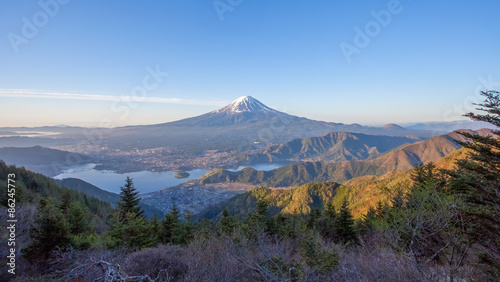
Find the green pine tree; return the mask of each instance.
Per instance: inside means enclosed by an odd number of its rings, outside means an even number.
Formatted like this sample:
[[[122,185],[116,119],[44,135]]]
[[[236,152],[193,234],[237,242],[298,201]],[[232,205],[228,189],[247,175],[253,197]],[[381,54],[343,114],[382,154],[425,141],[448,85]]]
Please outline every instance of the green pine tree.
[[[309,229],[316,230],[321,213],[321,212],[319,209],[313,208],[310,213],[307,220],[307,226]]]
[[[387,204],[385,204],[381,201],[379,200],[377,203],[376,211],[376,215],[378,219],[385,219],[387,216],[388,212],[390,208]]]
[[[154,246],[157,242],[156,238],[150,236],[147,231],[149,227],[148,222],[142,217],[135,214],[131,212],[127,214],[125,220],[116,222],[113,226],[113,230],[109,233],[113,239],[112,244],[108,247],[115,248],[119,246],[124,246],[131,250],[141,249]]]
[[[337,214],[335,208],[335,207],[332,201],[331,201],[327,203],[324,210],[324,214],[329,218],[333,220],[335,220]]]
[[[372,206],[370,206],[366,214],[364,215],[363,215],[362,219],[356,222],[357,224],[356,228],[355,228],[359,233],[364,234],[369,234],[373,232],[374,230],[374,226],[377,219],[377,210]]]
[[[185,234],[183,229],[183,225],[180,219],[180,213],[175,204],[174,204],[170,212],[166,214],[162,224],[162,242],[166,244],[181,244],[185,242]]]
[[[264,199],[259,199],[257,203],[257,215],[262,216],[260,217],[266,218],[267,216],[267,210],[269,205],[268,204]]]
[[[186,221],[184,227],[184,240],[186,244],[192,242],[194,239],[195,226],[194,225],[192,222],[192,213],[188,210],[184,215],[184,217]]]
[[[153,219],[149,221],[150,235],[150,237],[154,239],[156,242],[160,240],[161,236],[161,226],[160,222],[156,213],[153,215]]]
[[[61,200],[60,209],[62,210],[63,214],[67,215],[68,214],[71,202],[71,195],[69,189],[65,189],[61,196]]]
[[[471,142],[459,142],[463,146],[469,149],[469,155],[467,159],[457,161],[457,169],[449,171],[450,179],[449,191],[462,201],[461,210],[467,223],[466,228],[469,239],[489,250],[481,259],[491,265],[495,265],[494,261],[500,256],[500,241],[499,237],[500,231],[500,192],[500,130],[500,91],[485,91],[481,93],[486,99],[478,105],[478,109],[486,114],[470,113],[464,115],[474,120],[487,122],[497,127],[491,136],[484,136],[463,132],[462,135],[468,138]],[[496,266],[496,275],[500,275],[500,265],[497,261]]]
[[[220,220],[220,227],[222,232],[228,235],[231,235],[233,232],[235,228],[236,224],[234,218],[230,217],[227,208],[224,208],[224,209],[222,213],[222,217]]]
[[[135,214],[136,216],[144,218],[144,211],[139,205],[140,199],[138,196],[139,193],[134,186],[133,181],[130,177],[127,177],[125,186],[121,187],[120,198],[118,205],[118,218],[123,221],[127,219],[129,213]]]
[[[84,233],[90,231],[90,226],[89,219],[88,210],[82,206],[79,202],[74,202],[69,205],[68,212],[69,224],[70,232],[74,235]]]
[[[30,235],[33,240],[32,242],[23,252],[31,261],[44,260],[49,256],[50,252],[57,247],[64,248],[69,244],[70,240],[69,226],[60,209],[56,207],[53,200],[50,198],[42,198],[35,213],[33,224],[30,230]]]
[[[319,221],[319,228],[320,234],[326,238],[333,239],[335,236],[335,232],[334,228],[337,215],[333,201],[329,201],[325,206]]]
[[[346,243],[352,242],[356,242],[356,235],[353,228],[354,224],[353,217],[349,208],[348,207],[348,202],[345,198],[340,208],[339,213],[336,219],[334,228],[336,234],[341,242]]]

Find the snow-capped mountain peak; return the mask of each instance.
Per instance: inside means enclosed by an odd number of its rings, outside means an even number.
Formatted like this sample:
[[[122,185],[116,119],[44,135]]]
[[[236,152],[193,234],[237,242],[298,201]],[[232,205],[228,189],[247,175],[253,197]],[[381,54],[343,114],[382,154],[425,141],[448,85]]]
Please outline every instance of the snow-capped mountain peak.
[[[213,111],[213,113],[225,113],[232,114],[244,112],[277,112],[270,108],[251,96],[242,96],[229,104],[217,110]]]

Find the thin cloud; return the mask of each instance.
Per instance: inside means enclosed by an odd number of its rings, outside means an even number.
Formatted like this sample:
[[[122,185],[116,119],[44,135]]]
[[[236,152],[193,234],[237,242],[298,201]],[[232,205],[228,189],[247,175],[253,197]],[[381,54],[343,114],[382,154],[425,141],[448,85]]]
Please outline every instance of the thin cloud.
[[[142,97],[138,97],[125,95],[121,96],[88,94],[69,93],[47,92],[33,90],[17,89],[0,89],[0,97],[25,98],[57,99],[76,100],[99,101],[130,101],[134,102],[157,103],[182,104],[187,105],[203,105],[218,106],[223,105],[227,102],[223,101],[198,100],[177,98],[153,97],[148,96]]]

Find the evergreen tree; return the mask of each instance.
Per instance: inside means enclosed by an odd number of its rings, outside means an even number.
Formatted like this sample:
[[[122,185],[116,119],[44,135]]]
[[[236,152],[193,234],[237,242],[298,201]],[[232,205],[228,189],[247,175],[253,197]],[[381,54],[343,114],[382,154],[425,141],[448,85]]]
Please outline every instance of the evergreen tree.
[[[222,213],[222,218],[220,219],[220,223],[221,231],[224,233],[229,235],[232,234],[235,228],[236,224],[234,218],[230,217],[227,208],[224,208],[223,212]]]
[[[72,203],[71,203],[68,209],[69,221],[69,226],[71,234],[75,234],[74,235],[90,231],[89,228],[90,228],[88,212],[85,208],[82,207],[80,203],[76,202]]]
[[[170,212],[166,214],[162,224],[162,242],[166,244],[181,244],[185,242],[184,231],[182,227],[182,223],[180,220],[180,213],[175,204],[174,204]]]
[[[140,198],[138,196],[139,193],[136,189],[131,178],[127,176],[125,186],[121,187],[120,200],[116,212],[116,219],[114,217],[113,230],[109,233],[114,240],[107,245],[112,248],[119,246],[125,246],[130,249],[149,247],[153,245],[157,242],[156,238],[149,236],[150,224],[145,220],[144,211],[139,205]]]
[[[378,219],[384,219],[386,218],[388,213],[389,207],[388,205],[383,203],[383,202],[379,200],[377,203],[376,211],[376,215]]]
[[[125,186],[121,187],[120,198],[118,205],[118,214],[119,220],[127,220],[129,212],[136,215],[136,216],[144,218],[144,211],[139,205],[140,198],[138,196],[139,193],[134,186],[132,179],[129,177],[127,177]]]
[[[43,260],[47,258],[52,250],[58,247],[64,248],[68,245],[70,237],[69,236],[69,227],[60,209],[56,207],[52,199],[50,198],[42,198],[35,213],[33,224],[30,230],[30,235],[33,240],[32,242],[23,252],[30,260]]]
[[[259,198],[257,202],[256,210],[252,213],[247,216],[243,222],[242,226],[244,231],[248,237],[254,239],[254,236],[260,232],[263,231],[267,232],[270,231],[271,224],[271,220],[268,220],[267,216],[267,212],[268,204],[263,198]]]
[[[333,201],[331,201],[327,203],[324,210],[324,214],[329,218],[333,220],[335,220],[337,214],[335,208]]]
[[[463,203],[461,209],[468,222],[466,229],[470,239],[490,250],[495,255],[486,255],[490,257],[500,257],[500,242],[499,238],[500,230],[500,179],[500,130],[500,91],[488,91],[480,93],[486,98],[476,109],[487,114],[468,113],[464,115],[474,120],[487,122],[497,127],[492,136],[483,136],[464,132],[460,133],[471,141],[459,143],[470,150],[469,158],[457,161],[457,169],[448,172],[451,177],[450,182],[450,192],[459,197]],[[497,268],[498,274],[500,274],[500,267]]]
[[[79,202],[72,202],[69,206],[66,217],[68,218],[68,222],[69,228],[70,233],[71,245],[77,249],[87,249],[96,243],[96,235],[94,232],[94,226],[90,222],[90,218],[88,209]]]
[[[362,234],[371,234],[374,230],[374,226],[375,222],[377,219],[377,210],[372,206],[370,206],[366,214],[364,215],[363,215],[362,219],[356,222],[356,231]]]
[[[332,201],[331,201],[326,204],[319,222],[319,230],[322,235],[327,238],[333,239],[335,236],[335,232],[334,228],[336,219],[337,217],[337,213],[335,209],[335,207]]]
[[[294,238],[295,236],[293,227],[291,224],[290,219],[284,216],[284,215],[280,213],[270,219],[268,225],[268,232],[273,235],[278,235],[280,239],[281,238],[290,237]],[[238,223],[236,218],[235,220],[234,218],[235,224],[234,222],[235,226]]]
[[[268,217],[267,216],[268,203],[263,199],[259,199],[257,203],[257,214],[262,217],[264,218]]]
[[[493,136],[484,136],[463,132],[461,134],[471,140],[471,142],[460,142],[464,147],[470,149],[469,159],[460,160],[457,162],[458,170],[451,172],[453,182],[452,189],[466,202],[467,206],[466,211],[469,215],[474,217],[478,228],[485,232],[484,228],[490,228],[489,232],[500,234],[498,215],[500,212],[500,130],[493,130]],[[470,113],[464,115],[476,121],[483,121],[488,122],[500,128],[500,92],[496,91],[488,91],[481,94],[487,98],[477,109],[489,113],[485,115]]]
[[[267,201],[263,199],[259,199],[257,203],[256,218],[257,220],[259,225],[264,228],[265,231],[268,231],[269,229],[268,213],[268,209],[269,205]]]
[[[110,233],[111,237],[114,239],[108,247],[115,248],[119,246],[124,246],[132,250],[145,248],[150,247],[157,243],[156,238],[150,236],[147,231],[149,226],[145,219],[140,216],[138,216],[134,213],[131,212],[126,214],[126,218],[122,221],[118,221],[113,225],[113,229]]]
[[[67,215],[68,214],[71,202],[71,195],[69,189],[65,189],[61,196],[61,200],[60,209],[62,210],[63,214]]]
[[[352,242],[356,242],[356,235],[353,228],[354,222],[350,209],[348,208],[348,204],[347,199],[344,199],[340,208],[339,213],[336,219],[335,224],[335,233],[339,238],[341,242],[345,243]]]
[[[312,209],[309,215],[307,222],[307,227],[310,229],[316,230],[316,228],[318,224],[319,218],[321,214],[320,210],[318,209]]]
[[[192,213],[188,210],[184,215],[184,217],[186,221],[184,231],[184,241],[186,244],[192,242],[194,239],[194,234],[195,228],[192,222]]]
[[[149,221],[150,237],[154,239],[156,241],[160,240],[161,236],[161,232],[162,228],[161,227],[160,222],[156,213],[153,215],[153,219]]]

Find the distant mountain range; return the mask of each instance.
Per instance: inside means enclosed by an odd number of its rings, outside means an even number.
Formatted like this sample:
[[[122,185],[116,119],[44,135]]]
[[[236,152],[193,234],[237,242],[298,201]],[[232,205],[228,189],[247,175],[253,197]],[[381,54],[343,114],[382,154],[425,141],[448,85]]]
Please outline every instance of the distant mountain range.
[[[343,161],[331,163],[325,162],[306,162],[289,165],[270,171],[258,171],[248,167],[240,171],[235,172],[221,169],[208,172],[201,179],[201,183],[237,182],[242,183],[248,183],[256,185],[264,185],[272,187],[280,187],[295,186],[307,183],[331,181],[340,183],[356,177],[367,175],[375,175],[380,176],[392,171],[409,169],[418,165],[436,161],[449,154],[457,150],[462,147],[455,140],[466,141],[464,137],[456,132],[454,132],[444,135],[436,136],[426,140],[404,145],[389,151],[375,159],[352,161]],[[470,131],[468,132],[484,135],[490,134],[491,130],[483,129],[485,130]]]
[[[413,143],[424,140],[416,136],[398,137],[392,136],[370,135],[359,133],[337,132],[332,132],[316,137],[299,138],[279,145],[273,145],[267,148],[261,153],[247,154],[238,157],[240,163],[252,163],[273,162],[277,163],[285,161],[289,162],[312,161],[322,161],[333,162],[349,160],[358,160],[375,158],[392,149],[408,143]]]
[[[355,124],[349,125],[338,123],[318,121],[292,115],[272,109],[251,96],[244,96],[217,110],[199,116],[162,124],[154,125],[125,127],[113,129],[112,134],[107,135],[108,144],[120,144],[120,146],[147,147],[177,146],[182,148],[211,149],[227,151],[236,150],[242,152],[257,148],[262,148],[271,144],[278,144],[294,139],[321,135],[326,133],[343,131],[347,132],[394,136],[402,136],[413,135],[421,137],[429,137],[437,134],[418,130],[410,130],[395,126],[385,127],[372,127]]]
[[[142,149],[164,147],[174,147],[187,151],[198,152],[202,150],[238,151],[243,152],[258,148],[264,148],[271,144],[278,144],[298,138],[317,136],[331,132],[341,132],[361,133],[378,135],[401,136],[414,135],[420,137],[429,137],[437,134],[433,132],[406,129],[395,125],[391,125],[383,127],[363,126],[356,124],[349,125],[340,123],[318,121],[292,115],[272,109],[251,96],[244,96],[221,108],[199,116],[162,124],[120,127],[111,129],[103,128],[56,127],[20,128],[0,128],[0,132],[7,133],[0,136],[0,147],[13,146],[29,146],[33,144],[47,146],[74,145],[79,142],[94,143],[107,148],[124,150],[133,149]],[[29,131],[37,135],[28,135]]]
[[[403,124],[404,128],[408,129],[417,130],[421,130],[443,132],[451,132],[460,129],[465,129],[476,130],[484,128],[493,129],[497,129],[492,124],[485,122],[480,121],[462,120],[457,121],[441,122],[431,122],[415,123]]]

